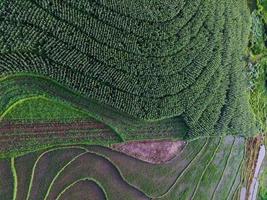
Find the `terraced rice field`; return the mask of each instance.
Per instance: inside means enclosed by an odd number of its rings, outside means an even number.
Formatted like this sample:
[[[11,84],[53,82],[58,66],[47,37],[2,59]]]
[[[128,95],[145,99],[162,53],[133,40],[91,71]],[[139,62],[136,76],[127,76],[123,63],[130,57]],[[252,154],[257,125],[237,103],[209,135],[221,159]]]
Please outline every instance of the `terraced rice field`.
[[[79,199],[106,200],[234,200],[239,199],[241,187],[246,187],[250,179],[246,173],[255,160],[247,161],[249,153],[247,145],[260,129],[256,107],[251,107],[250,103],[255,101],[250,96],[248,89],[246,68],[248,53],[248,43],[251,38],[251,14],[247,5],[247,0],[113,0],[0,0],[0,200],[74,200]],[[181,144],[177,151],[171,150],[170,146],[176,142]],[[171,155],[164,160],[165,155],[156,155],[162,153]],[[147,145],[149,141],[154,141],[153,145]],[[259,118],[266,119],[264,115]]]
[[[243,138],[228,136],[227,137],[208,139],[200,139],[189,142],[182,152],[170,161],[160,164],[154,164],[143,161],[106,147],[98,146],[89,146],[85,145],[58,147],[32,153],[9,160],[2,161],[1,165],[1,171],[10,172],[5,174],[5,179],[1,179],[1,184],[6,183],[0,190],[0,199],[6,199],[15,195],[17,199],[52,199],[64,199],[71,195],[83,198],[97,199],[174,199],[178,196],[181,199],[231,199],[239,192],[242,177],[239,172],[244,163],[245,147],[245,141]]]

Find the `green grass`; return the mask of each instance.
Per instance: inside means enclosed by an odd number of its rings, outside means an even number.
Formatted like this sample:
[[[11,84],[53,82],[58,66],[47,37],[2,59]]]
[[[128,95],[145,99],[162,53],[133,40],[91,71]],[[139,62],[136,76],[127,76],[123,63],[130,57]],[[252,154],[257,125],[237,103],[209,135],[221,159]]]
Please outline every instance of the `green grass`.
[[[257,0],[258,8],[259,12],[262,13],[263,18],[266,24],[267,22],[267,4],[266,0]]]
[[[267,172],[266,165],[265,167],[264,165],[265,169],[263,169],[263,172],[260,178],[259,194],[259,200],[267,200]]]
[[[256,81],[256,86],[255,90],[251,93],[250,102],[252,106],[256,117],[262,128],[262,129],[263,132],[267,132],[267,87],[266,83],[267,79],[267,57],[261,60],[259,68],[259,76],[257,80]]]
[[[13,104],[0,116],[0,120],[7,121],[32,122],[45,122],[49,121],[56,122],[61,122],[61,121],[65,122],[79,120],[89,120],[90,118],[88,114],[77,109],[72,107],[72,105],[62,102],[51,99],[44,96],[34,96],[19,100]]]

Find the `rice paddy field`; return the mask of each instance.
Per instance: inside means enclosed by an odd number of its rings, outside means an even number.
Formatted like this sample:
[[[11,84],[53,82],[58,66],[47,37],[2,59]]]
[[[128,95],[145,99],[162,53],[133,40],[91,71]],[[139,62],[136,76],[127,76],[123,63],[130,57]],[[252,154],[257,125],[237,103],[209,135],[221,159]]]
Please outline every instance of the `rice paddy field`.
[[[265,1],[229,0],[93,0],[0,0],[0,200],[200,200],[236,200],[241,198],[241,189],[250,187],[253,172],[262,138],[267,130],[267,74]]]

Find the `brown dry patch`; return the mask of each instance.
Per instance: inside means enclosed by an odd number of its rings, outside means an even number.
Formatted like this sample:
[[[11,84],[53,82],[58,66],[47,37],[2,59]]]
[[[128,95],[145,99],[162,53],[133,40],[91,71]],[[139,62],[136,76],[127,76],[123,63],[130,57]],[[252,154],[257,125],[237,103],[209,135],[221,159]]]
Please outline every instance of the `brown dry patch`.
[[[260,135],[256,136],[256,137],[248,139],[246,146],[246,156],[247,158],[246,163],[245,174],[246,180],[245,180],[247,191],[246,189],[247,193],[246,195],[248,198],[249,194],[249,189],[252,183],[253,177],[254,175],[257,162],[258,154],[259,154],[260,146],[263,142],[263,137]]]
[[[170,160],[179,154],[182,150],[185,147],[186,143],[185,141],[181,141],[161,140],[149,140],[145,141],[133,141],[125,143],[116,144],[112,145],[112,148],[116,149],[116,150],[139,159],[150,163],[157,164],[166,162]]]

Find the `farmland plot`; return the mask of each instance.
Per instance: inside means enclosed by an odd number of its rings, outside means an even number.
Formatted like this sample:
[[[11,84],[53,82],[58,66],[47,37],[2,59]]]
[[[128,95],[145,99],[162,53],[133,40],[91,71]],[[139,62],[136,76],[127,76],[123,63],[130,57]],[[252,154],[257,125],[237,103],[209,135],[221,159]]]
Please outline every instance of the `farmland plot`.
[[[113,200],[122,199],[174,199],[178,197],[181,199],[195,198],[208,199],[222,199],[227,198],[231,199],[239,187],[239,183],[242,177],[241,175],[243,163],[245,139],[239,137],[227,136],[227,137],[208,139],[200,139],[189,142],[183,151],[173,159],[165,163],[157,164],[149,163],[105,147],[97,146],[69,146],[48,149],[41,152],[32,153],[14,159],[14,166],[16,173],[16,180],[17,184],[12,184],[14,172],[10,172],[10,180],[11,184],[5,185],[6,189],[11,197],[16,190],[18,199],[52,199],[63,199],[69,195],[80,197],[85,196],[98,198],[102,197]],[[9,164],[7,168],[1,165],[1,171],[5,169],[11,169]],[[12,186],[16,186],[15,191]],[[24,158],[27,162],[23,162]]]
[[[251,107],[250,103],[256,103],[261,95],[255,92],[251,99],[247,89],[246,64],[248,55],[247,48],[250,35],[251,17],[246,0],[153,0],[149,1],[137,0],[78,0],[0,0],[0,200],[59,200],[67,199],[150,200],[193,200],[238,199],[241,186],[247,185],[246,169],[254,164],[254,160],[247,164],[246,144],[249,139],[259,133],[258,119],[263,125],[266,118],[264,114],[256,114],[260,107]],[[152,158],[140,160],[134,151],[128,154],[111,147],[144,140],[159,140],[184,141],[185,146],[170,159],[156,163],[147,162]]]

